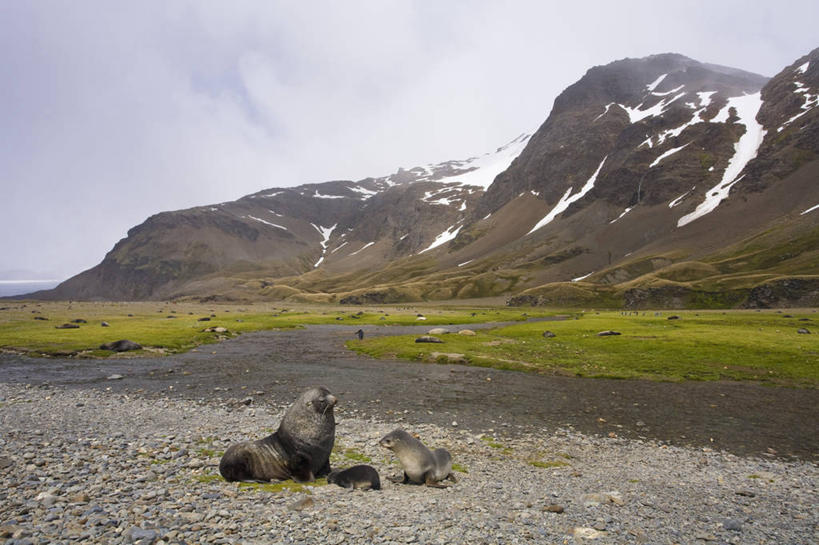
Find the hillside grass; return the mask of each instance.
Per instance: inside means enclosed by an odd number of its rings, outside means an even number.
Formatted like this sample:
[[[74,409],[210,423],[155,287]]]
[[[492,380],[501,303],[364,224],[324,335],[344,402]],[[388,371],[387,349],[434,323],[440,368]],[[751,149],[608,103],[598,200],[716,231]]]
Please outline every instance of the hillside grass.
[[[206,303],[127,303],[2,302],[0,308],[0,349],[32,355],[79,355],[85,357],[110,357],[116,353],[98,349],[101,344],[126,339],[139,343],[145,349],[126,353],[130,356],[141,354],[148,355],[185,352],[198,346],[253,331],[299,327],[312,324],[373,325],[424,325],[465,324],[478,322],[523,320],[530,316],[549,316],[555,312],[543,309],[537,310],[470,308],[432,308],[420,306],[393,308],[283,305],[263,304],[228,305]],[[77,319],[87,320],[77,329],[58,329],[54,327]],[[205,332],[210,327],[225,327],[226,333]],[[104,320],[110,327],[101,327]]]
[[[534,322],[478,332],[476,336],[464,336],[454,333],[439,336],[444,344],[415,343],[415,336],[380,337],[347,342],[349,348],[378,358],[395,357],[426,362],[451,363],[453,359],[473,365],[570,376],[673,381],[696,380],[748,380],[766,383],[816,388],[819,382],[819,315],[812,311],[790,312],[718,311],[642,312],[615,312],[577,313],[573,319],[557,322]],[[599,337],[596,333],[606,330],[616,330],[622,335]],[[546,339],[541,335],[548,329],[555,337]],[[807,328],[812,334],[797,334],[799,328]],[[679,319],[669,320],[675,314]]]

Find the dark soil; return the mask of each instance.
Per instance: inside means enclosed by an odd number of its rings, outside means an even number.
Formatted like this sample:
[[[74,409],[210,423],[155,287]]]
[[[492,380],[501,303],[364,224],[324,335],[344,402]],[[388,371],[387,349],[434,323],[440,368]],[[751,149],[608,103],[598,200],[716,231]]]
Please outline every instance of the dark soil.
[[[391,360],[377,360],[348,351],[343,342],[354,339],[358,326],[329,326],[247,334],[219,344],[200,346],[196,351],[162,358],[64,359],[40,359],[0,354],[0,380],[11,383],[48,384],[206,399],[253,399],[252,404],[263,404],[267,398],[288,402],[310,385],[324,384],[340,398],[339,426],[343,426],[344,411],[353,411],[411,428],[414,423],[429,422],[483,432],[492,429],[500,437],[541,429],[548,433],[561,427],[594,434],[651,439],[673,444],[721,449],[737,454],[818,459],[819,439],[816,429],[819,390],[778,388],[746,383],[720,382],[669,383],[631,380],[585,379],[531,374],[449,364],[443,365]],[[378,327],[363,327],[366,336],[423,333],[430,327]],[[119,381],[107,378],[116,374],[124,376]]]

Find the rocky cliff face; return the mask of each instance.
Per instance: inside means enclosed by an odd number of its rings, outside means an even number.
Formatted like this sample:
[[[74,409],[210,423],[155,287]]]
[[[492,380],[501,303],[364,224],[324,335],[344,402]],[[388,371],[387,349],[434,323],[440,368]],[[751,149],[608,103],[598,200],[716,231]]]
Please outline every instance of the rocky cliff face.
[[[524,135],[490,154],[400,171],[389,176],[265,190],[229,203],[159,214],[136,227],[96,267],[72,278],[45,297],[131,299],[213,296],[229,298],[291,298],[320,301],[396,301],[522,293],[521,301],[547,304],[594,301],[610,304],[668,304],[659,294],[673,293],[677,305],[716,304],[726,306],[742,304],[752,291],[780,293],[759,287],[795,276],[810,283],[819,270],[819,181],[819,53],[816,49],[771,79],[670,54],[618,61],[590,70],[556,99],[551,114],[533,136]],[[703,294],[730,293],[731,297],[702,302]]]

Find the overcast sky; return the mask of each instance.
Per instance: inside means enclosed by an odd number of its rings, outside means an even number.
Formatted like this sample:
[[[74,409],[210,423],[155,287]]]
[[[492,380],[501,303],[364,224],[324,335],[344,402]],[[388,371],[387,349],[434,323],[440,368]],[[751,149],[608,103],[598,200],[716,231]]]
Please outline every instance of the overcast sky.
[[[231,200],[265,188],[390,174],[398,168],[472,156],[496,148],[524,132],[532,132],[546,119],[555,97],[590,67],[622,58],[670,52],[771,76],[819,45],[819,2],[813,0],[782,3],[743,1],[616,2],[478,1],[269,1],[33,1],[0,0],[0,271],[23,269],[64,279],[98,263],[127,230],[157,212]]]

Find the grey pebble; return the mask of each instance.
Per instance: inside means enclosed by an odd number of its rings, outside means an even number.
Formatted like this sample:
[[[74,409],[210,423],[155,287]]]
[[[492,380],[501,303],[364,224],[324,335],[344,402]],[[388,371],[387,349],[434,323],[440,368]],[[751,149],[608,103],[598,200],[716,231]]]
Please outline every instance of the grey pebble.
[[[601,532],[599,543],[675,543],[704,541],[802,543],[815,532],[815,491],[819,486],[819,469],[808,461],[744,458],[717,451],[661,445],[650,441],[586,436],[565,428],[506,437],[508,427],[498,423],[487,435],[505,446],[496,450],[462,427],[440,427],[423,422],[402,422],[432,447],[444,446],[467,472],[457,472],[458,482],[444,490],[385,482],[383,491],[352,492],[335,487],[308,484],[301,492],[268,492],[224,482],[218,474],[219,454],[234,442],[264,436],[278,424],[288,399],[255,400],[252,409],[227,404],[225,400],[185,400],[56,388],[45,390],[0,383],[0,398],[6,400],[0,415],[0,462],[13,464],[14,471],[0,471],[0,535],[5,543],[65,541],[159,545],[181,543],[516,543],[595,542],[571,535],[573,527]],[[363,412],[339,413],[336,444],[361,452],[383,476],[399,472],[394,459],[377,446],[378,439],[396,426],[396,419]],[[567,466],[534,467],[532,461],[566,460]],[[340,453],[330,461],[335,468],[353,464]],[[742,515],[753,513],[753,524]]]

